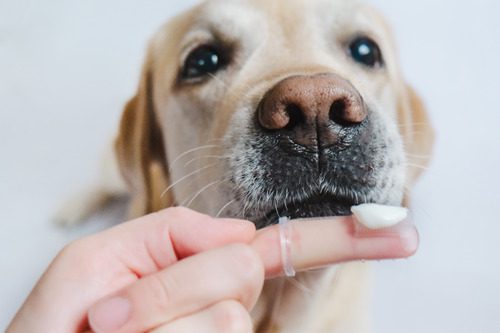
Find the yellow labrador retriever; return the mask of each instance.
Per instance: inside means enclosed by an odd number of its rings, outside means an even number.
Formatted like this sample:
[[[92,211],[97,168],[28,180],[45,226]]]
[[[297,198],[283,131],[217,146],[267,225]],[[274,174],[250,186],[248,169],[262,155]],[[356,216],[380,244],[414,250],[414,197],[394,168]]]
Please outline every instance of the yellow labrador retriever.
[[[137,94],[128,104],[123,115],[116,143],[116,160],[132,198],[131,215],[137,216],[175,205],[183,205],[214,216],[228,216],[248,219],[263,227],[277,222],[279,216],[302,217],[348,215],[352,205],[368,202],[396,205],[403,204],[405,192],[415,181],[430,152],[433,136],[422,104],[403,78],[398,65],[394,43],[387,26],[375,10],[351,0],[209,0],[176,17],[160,29],[150,42]],[[367,269],[365,264],[351,263],[318,272],[301,274],[294,280],[269,281],[253,314],[257,332],[365,332],[369,330],[366,308]],[[120,187],[108,177],[94,202]],[[87,211],[93,203],[80,199]]]

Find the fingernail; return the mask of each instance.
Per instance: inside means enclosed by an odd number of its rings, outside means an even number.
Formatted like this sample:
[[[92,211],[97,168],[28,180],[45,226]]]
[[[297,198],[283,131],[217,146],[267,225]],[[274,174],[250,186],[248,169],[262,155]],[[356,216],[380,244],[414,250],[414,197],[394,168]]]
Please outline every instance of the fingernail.
[[[112,332],[117,330],[123,326],[127,322],[130,317],[131,311],[131,305],[129,301],[122,297],[114,297],[100,302],[89,311],[89,322],[93,330],[97,333]]]
[[[418,232],[414,227],[412,228],[407,230],[407,232],[403,233],[401,237],[401,243],[404,250],[411,254],[413,254],[417,251],[419,243],[419,237]]]

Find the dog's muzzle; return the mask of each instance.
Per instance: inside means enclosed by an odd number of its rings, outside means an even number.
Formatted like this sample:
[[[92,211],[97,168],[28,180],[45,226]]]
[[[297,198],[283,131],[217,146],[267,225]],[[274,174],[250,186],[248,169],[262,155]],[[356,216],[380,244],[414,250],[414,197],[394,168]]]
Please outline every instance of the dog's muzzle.
[[[252,139],[246,142],[245,155],[255,157],[253,161],[249,161],[235,179],[238,198],[244,198],[246,207],[253,207],[245,217],[255,219],[259,228],[277,222],[279,217],[301,218],[325,216],[350,215],[350,206],[368,202],[385,203],[386,199],[381,196],[381,188],[390,183],[385,180],[392,173],[384,166],[392,164],[392,154],[386,154],[389,147],[382,120],[367,106],[358,90],[347,80],[335,74],[292,76],[277,83],[266,92],[256,107],[254,123],[250,133]]]

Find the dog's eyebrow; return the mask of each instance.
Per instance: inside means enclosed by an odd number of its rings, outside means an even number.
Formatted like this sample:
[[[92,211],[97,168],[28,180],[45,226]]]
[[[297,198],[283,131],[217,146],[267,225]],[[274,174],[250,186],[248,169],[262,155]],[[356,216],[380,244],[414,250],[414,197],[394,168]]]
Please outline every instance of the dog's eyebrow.
[[[181,50],[183,51],[193,46],[193,44],[197,44],[209,42],[214,41],[219,41],[223,42],[228,41],[232,41],[237,37],[231,36],[226,32],[222,31],[218,25],[210,22],[206,22],[208,23],[199,24],[189,31],[186,34],[182,40],[181,45]]]
[[[201,10],[198,12],[193,25],[186,34],[181,44],[183,50],[197,43],[204,42],[217,41],[221,43],[233,44],[240,39],[251,40],[256,31],[255,27],[262,28],[266,23],[262,18],[257,9],[250,5],[243,2],[225,2],[222,7],[219,1],[215,1],[205,3]]]

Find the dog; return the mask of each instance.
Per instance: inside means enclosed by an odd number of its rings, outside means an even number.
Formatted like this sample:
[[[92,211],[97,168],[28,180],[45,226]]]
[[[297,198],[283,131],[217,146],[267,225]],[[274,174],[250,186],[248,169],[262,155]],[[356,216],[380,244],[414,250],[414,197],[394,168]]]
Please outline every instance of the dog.
[[[149,43],[137,94],[126,106],[119,128],[111,170],[119,169],[125,183],[118,180],[114,171],[86,200],[79,196],[79,206],[71,210],[74,217],[96,208],[105,197],[125,191],[131,195],[130,216],[134,217],[176,205],[185,206],[213,216],[242,218],[254,221],[258,229],[277,222],[280,215],[295,218],[322,216],[350,215],[350,206],[367,202],[394,205],[407,204],[407,193],[428,161],[433,143],[433,131],[420,98],[405,81],[399,68],[394,42],[389,28],[379,13],[369,6],[350,0],[208,0],[174,18],[161,28]],[[362,263],[350,263],[320,271],[299,274],[296,280],[276,280],[268,282],[253,313],[256,332],[368,332],[370,327],[367,305],[368,266]]]

